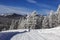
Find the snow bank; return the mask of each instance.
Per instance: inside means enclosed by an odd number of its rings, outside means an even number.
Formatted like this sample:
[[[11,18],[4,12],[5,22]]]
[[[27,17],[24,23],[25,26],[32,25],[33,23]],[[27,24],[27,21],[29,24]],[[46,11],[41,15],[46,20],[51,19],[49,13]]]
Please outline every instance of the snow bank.
[[[22,32],[26,30],[27,31],[29,30],[27,29],[17,29],[15,30],[11,30],[1,31],[4,32]]]

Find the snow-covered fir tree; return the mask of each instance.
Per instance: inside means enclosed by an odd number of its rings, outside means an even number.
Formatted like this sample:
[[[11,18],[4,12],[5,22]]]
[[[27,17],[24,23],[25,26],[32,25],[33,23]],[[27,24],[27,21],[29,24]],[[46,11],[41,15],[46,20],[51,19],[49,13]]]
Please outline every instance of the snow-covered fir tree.
[[[59,25],[60,25],[60,6],[59,4],[57,11],[53,11],[51,10],[49,14],[50,15],[45,16],[39,15],[35,12],[37,11],[33,11],[30,15],[27,15],[26,19],[22,18],[18,21],[18,24],[16,30],[17,28],[19,29],[23,28],[21,29],[29,29],[27,28],[34,29],[46,28],[50,28],[55,27]],[[14,23],[15,25],[16,23],[15,24],[16,20],[15,22],[13,20],[12,24],[12,28],[10,25],[10,29],[14,29],[15,27]],[[14,26],[14,27],[13,28],[13,26]]]

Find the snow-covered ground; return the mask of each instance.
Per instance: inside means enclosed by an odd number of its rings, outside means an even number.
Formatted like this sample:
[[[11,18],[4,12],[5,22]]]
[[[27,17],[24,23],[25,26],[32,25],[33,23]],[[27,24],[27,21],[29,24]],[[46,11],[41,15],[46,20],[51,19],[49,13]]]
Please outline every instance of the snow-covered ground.
[[[29,31],[31,32],[27,31],[28,32],[24,31],[29,29],[22,29],[14,30],[2,31],[2,33],[5,32],[22,32],[22,33],[17,34],[13,36],[10,40],[60,40],[60,26],[58,27],[57,27],[49,29],[39,29],[33,30],[35,29],[31,30]]]

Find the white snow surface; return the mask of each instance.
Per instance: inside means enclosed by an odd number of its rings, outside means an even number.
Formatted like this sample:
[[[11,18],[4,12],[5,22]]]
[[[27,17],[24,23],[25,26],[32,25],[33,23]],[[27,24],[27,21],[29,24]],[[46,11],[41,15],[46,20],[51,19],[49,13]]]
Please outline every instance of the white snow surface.
[[[37,30],[31,29],[30,32],[26,32],[24,33],[18,34],[12,37],[11,40],[60,40],[60,26],[57,27],[49,29],[35,29]],[[19,30],[14,30],[2,31],[3,32],[17,32],[15,31],[21,32],[25,30],[26,30],[26,29],[22,30],[24,29],[17,29]],[[27,29],[27,30],[28,30],[29,29]]]
[[[15,29],[17,30],[13,29],[15,30],[11,30],[1,31],[4,32],[22,32],[26,30],[27,31],[29,30],[27,29]]]

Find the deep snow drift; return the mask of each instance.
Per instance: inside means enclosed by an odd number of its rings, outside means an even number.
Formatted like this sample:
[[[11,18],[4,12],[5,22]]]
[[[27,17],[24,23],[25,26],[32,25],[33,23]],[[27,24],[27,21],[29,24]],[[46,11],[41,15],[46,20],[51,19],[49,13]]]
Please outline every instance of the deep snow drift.
[[[25,30],[22,29],[14,30],[2,31],[2,33],[7,32],[23,32],[18,34],[17,34],[13,36],[10,40],[60,40],[60,25],[59,27],[48,29],[41,29],[33,30],[35,29],[31,30],[30,29],[30,33],[29,31],[24,31],[29,29],[23,29]]]

